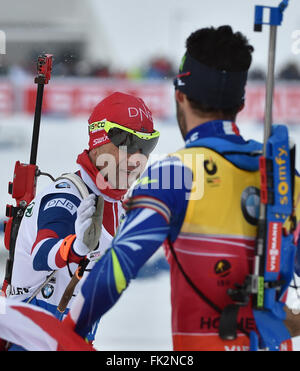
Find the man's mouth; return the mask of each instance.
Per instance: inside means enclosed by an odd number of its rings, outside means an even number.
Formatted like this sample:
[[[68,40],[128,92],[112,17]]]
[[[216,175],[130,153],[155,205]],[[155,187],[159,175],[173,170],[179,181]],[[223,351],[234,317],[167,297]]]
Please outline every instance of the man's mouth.
[[[122,174],[123,173],[124,173],[128,175],[128,176],[132,175],[136,173],[135,169],[131,170],[126,169],[128,170],[123,169],[125,170],[120,170]]]

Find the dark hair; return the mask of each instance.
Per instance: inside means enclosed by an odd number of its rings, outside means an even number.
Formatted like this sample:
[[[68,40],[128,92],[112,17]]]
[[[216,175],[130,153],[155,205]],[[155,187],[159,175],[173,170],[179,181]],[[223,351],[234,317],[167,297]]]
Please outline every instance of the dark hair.
[[[252,53],[254,49],[248,42],[247,38],[242,33],[238,32],[234,33],[231,26],[226,25],[215,28],[213,27],[200,29],[192,33],[188,38],[186,42],[186,49],[193,58],[210,67],[214,67],[218,70],[225,70],[229,72],[234,72],[247,71],[251,65],[252,59]],[[217,110],[195,101],[188,97],[190,103],[193,109],[197,111],[201,111],[202,114],[217,114],[225,119],[235,119],[235,117],[241,107],[233,107],[229,109]]]

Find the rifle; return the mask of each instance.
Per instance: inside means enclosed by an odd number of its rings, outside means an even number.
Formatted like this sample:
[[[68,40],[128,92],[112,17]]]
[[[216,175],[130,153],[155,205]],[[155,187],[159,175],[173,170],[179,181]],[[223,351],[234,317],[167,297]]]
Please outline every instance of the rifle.
[[[14,169],[13,182],[9,182],[8,188],[8,192],[16,202],[16,206],[6,205],[6,215],[9,219],[4,222],[4,242],[6,249],[10,252],[6,264],[6,269],[5,276],[2,288],[2,293],[9,297],[11,283],[15,249],[16,241],[20,225],[24,214],[27,207],[34,198],[36,194],[36,189],[37,177],[40,175],[46,175],[52,178],[50,174],[42,173],[36,164],[40,126],[42,107],[44,89],[44,85],[48,83],[51,77],[52,63],[52,54],[43,54],[38,57],[37,64],[37,75],[34,81],[37,85],[37,91],[32,138],[30,158],[29,164],[20,163],[20,161],[17,161]]]
[[[243,285],[230,291],[229,294],[238,305],[245,305],[252,299],[253,312],[259,336],[254,332],[250,332],[250,350],[264,349],[273,351],[277,351],[284,347],[288,349],[291,336],[284,324],[286,316],[284,308],[284,297],[293,277],[296,248],[293,236],[296,225],[293,202],[295,167],[295,148],[290,149],[288,133],[288,129],[282,125],[273,125],[273,119],[272,115],[273,109],[274,79],[277,27],[281,25],[284,10],[288,7],[288,0],[283,0],[278,7],[255,6],[255,31],[262,31],[263,24],[270,25],[269,49],[268,58],[268,70],[266,86],[266,104],[264,124],[264,134],[263,153],[259,160],[259,167],[261,179],[260,202],[260,211],[258,223],[258,231],[256,241],[254,267],[253,273],[247,277]],[[263,22],[263,13],[265,8],[270,10],[270,20]],[[227,339],[230,334],[226,333]]]
[[[282,23],[283,13],[288,5],[288,0],[283,0],[278,7],[255,6],[255,31],[262,31],[262,24],[270,25],[268,68],[266,88],[266,105],[264,125],[264,140],[263,155],[260,159],[261,189],[260,212],[258,224],[258,233],[256,241],[256,250],[254,270],[254,274],[251,278],[254,310],[254,315],[260,336],[261,347],[270,350],[280,350],[281,344],[289,340],[290,336],[283,323],[285,318],[284,303],[284,296],[293,277],[296,248],[293,237],[293,232],[296,226],[294,211],[294,204],[295,148],[290,148],[287,126],[279,125],[272,125],[273,121],[272,112],[273,105],[275,60],[277,29]],[[274,329],[273,340],[268,333],[264,323],[266,319],[274,323]],[[257,350],[259,346],[259,339],[253,332],[252,337],[252,350]],[[263,12],[265,8],[270,8],[270,18],[268,22],[263,22]]]

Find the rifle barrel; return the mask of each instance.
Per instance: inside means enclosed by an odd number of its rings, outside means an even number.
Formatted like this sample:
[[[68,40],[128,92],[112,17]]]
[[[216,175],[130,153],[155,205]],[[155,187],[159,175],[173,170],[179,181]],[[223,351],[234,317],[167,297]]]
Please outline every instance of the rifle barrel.
[[[36,165],[37,154],[39,137],[40,125],[41,118],[42,104],[43,98],[44,84],[39,83],[37,91],[36,104],[34,120],[34,124],[32,138],[31,149],[30,160],[30,164]]]
[[[273,104],[274,90],[275,68],[276,41],[277,33],[277,25],[271,25],[270,28],[269,46],[268,63],[268,70],[266,86],[266,102],[264,124],[264,140],[263,155],[266,156],[267,150],[266,145],[267,147],[267,142],[271,134],[271,129],[273,121]]]

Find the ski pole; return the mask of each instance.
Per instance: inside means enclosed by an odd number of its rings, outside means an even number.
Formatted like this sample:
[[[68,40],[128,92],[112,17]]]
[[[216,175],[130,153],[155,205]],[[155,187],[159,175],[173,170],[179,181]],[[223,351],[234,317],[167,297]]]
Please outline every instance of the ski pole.
[[[102,230],[103,214],[104,206],[104,200],[102,196],[98,196],[96,203],[96,209],[92,217],[92,222],[89,228],[85,232],[84,242],[89,248],[91,252],[97,248],[98,248],[101,234]],[[59,304],[57,308],[57,317],[61,318],[67,307],[71,299],[76,286],[82,278],[86,268],[89,262],[89,258],[85,257],[80,262],[76,271],[71,279],[62,296]],[[83,195],[83,198],[87,197]]]
[[[82,278],[86,268],[89,262],[89,259],[85,258],[80,261],[80,262],[77,269],[66,288],[57,308],[57,310],[59,313],[59,317],[61,317],[64,313],[71,299],[74,292],[75,288],[79,282]]]
[[[43,283],[43,284],[39,286],[26,302],[26,303],[30,303],[40,292],[45,286],[49,283],[56,273],[56,270],[52,272],[46,279]]]

